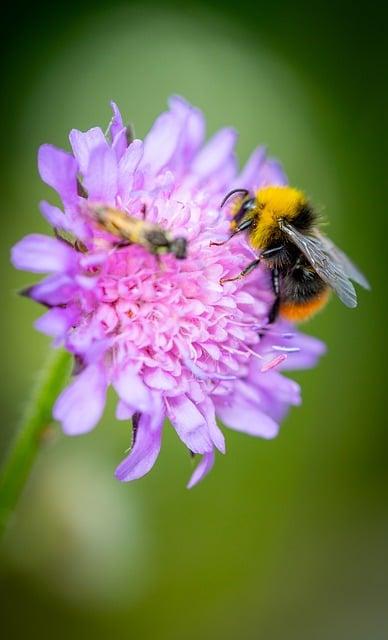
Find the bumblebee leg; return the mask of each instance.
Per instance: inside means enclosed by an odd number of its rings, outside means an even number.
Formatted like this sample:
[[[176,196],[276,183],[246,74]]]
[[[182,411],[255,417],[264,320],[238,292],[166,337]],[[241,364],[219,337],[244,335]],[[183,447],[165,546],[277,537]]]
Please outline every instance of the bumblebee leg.
[[[280,301],[280,291],[279,272],[277,268],[273,268],[271,271],[272,283],[273,290],[275,295],[275,299],[273,304],[270,310],[268,318],[268,324],[272,324],[276,319],[279,311]]]
[[[268,249],[262,252],[260,256],[252,262],[237,275],[231,278],[222,278],[219,283],[222,284],[226,282],[238,280],[244,277],[250,273],[259,265],[262,258],[266,259],[271,258],[275,255],[283,250],[283,245]]]
[[[220,280],[220,284],[224,284],[226,282],[234,281],[242,279],[244,277],[253,271],[260,263],[261,258],[259,257],[252,262],[246,267],[237,275],[233,277],[229,278],[221,278]]]

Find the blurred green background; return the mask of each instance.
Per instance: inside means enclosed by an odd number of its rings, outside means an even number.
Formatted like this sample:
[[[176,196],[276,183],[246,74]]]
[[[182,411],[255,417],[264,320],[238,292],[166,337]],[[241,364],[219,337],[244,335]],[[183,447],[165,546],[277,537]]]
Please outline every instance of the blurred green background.
[[[383,118],[387,104],[385,14],[375,3],[361,13],[355,3],[291,0],[227,3],[190,0],[186,3],[58,2],[54,4],[15,3],[2,18],[2,107],[1,206],[2,210],[1,255],[3,279],[1,421],[1,452],[6,451],[37,373],[46,356],[49,341],[31,328],[41,309],[14,293],[32,280],[28,274],[14,272],[8,263],[9,247],[25,233],[47,229],[38,212],[38,201],[52,195],[40,181],[36,169],[36,150],[43,141],[67,147],[67,131],[109,122],[109,99],[114,99],[142,137],[172,92],[183,95],[206,112],[209,133],[230,123],[240,131],[239,156],[243,162],[255,144],[264,142],[283,163],[292,183],[306,190],[330,217],[330,236],[357,261],[373,283],[373,293],[360,292],[360,308],[350,312],[336,300],[305,329],[325,341],[329,351],[316,370],[294,375],[303,385],[304,404],[290,413],[277,440],[268,442],[228,431],[228,452],[205,481],[190,493],[184,488],[192,466],[175,434],[166,432],[161,456],[151,475],[128,486],[113,480],[113,470],[129,444],[128,428],[114,420],[112,406],[95,433],[76,439],[66,439],[55,426],[40,455],[0,550],[2,627],[6,637],[63,638],[211,639],[322,640],[381,640],[387,638],[388,437],[385,403],[387,287],[386,208],[387,145]]]

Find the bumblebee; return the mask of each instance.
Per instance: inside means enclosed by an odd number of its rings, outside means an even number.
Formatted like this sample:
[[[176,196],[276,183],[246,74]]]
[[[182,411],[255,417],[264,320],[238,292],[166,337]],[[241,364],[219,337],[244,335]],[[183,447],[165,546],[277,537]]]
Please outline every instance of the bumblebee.
[[[106,206],[102,206],[97,205],[93,207],[89,207],[90,214],[100,226],[105,231],[116,237],[120,240],[120,246],[125,246],[129,244],[137,244],[146,248],[149,252],[157,257],[167,253],[172,253],[178,259],[185,259],[187,254],[187,240],[183,237],[174,237],[160,226],[132,216],[120,210]]]
[[[246,232],[252,249],[261,253],[236,276],[222,279],[221,283],[238,280],[248,275],[263,261],[270,270],[275,299],[267,320],[270,324],[279,316],[291,321],[303,321],[308,319],[326,304],[331,290],[335,292],[343,303],[350,308],[357,307],[357,296],[351,280],[369,290],[369,284],[364,276],[343,252],[335,246],[332,241],[321,233],[318,226],[318,215],[302,191],[288,186],[268,186],[258,190],[253,197],[246,189],[236,189],[227,194],[221,206],[225,204],[231,196],[239,194],[237,205],[233,207],[233,217],[231,223],[231,237],[241,232]],[[214,242],[212,244],[221,245],[225,242]]]

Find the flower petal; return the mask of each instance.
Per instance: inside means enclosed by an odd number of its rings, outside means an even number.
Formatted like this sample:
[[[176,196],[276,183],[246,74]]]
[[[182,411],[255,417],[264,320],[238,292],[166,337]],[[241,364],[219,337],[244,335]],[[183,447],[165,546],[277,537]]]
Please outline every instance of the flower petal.
[[[40,204],[40,208],[41,212],[44,217],[49,223],[53,228],[62,229],[67,231],[71,231],[68,227],[68,218],[61,209],[43,200]]]
[[[91,155],[85,175],[84,180],[84,185],[91,202],[103,202],[106,204],[114,204],[117,192],[118,174],[118,168],[116,154],[106,143],[94,149]]]
[[[116,407],[116,411],[115,415],[118,420],[130,420],[134,412],[132,408],[127,405],[126,403],[121,400],[119,400]]]
[[[71,270],[76,263],[76,255],[73,249],[64,242],[50,237],[39,234],[32,234],[25,237],[14,246],[11,251],[11,259],[12,263],[16,268],[36,273],[65,272]]]
[[[326,350],[326,347],[324,343],[314,337],[303,334],[297,334],[296,338],[294,341],[300,349],[298,352],[288,354],[287,360],[281,367],[282,370],[287,370],[306,369],[314,367],[321,356],[325,354]]]
[[[133,175],[139,164],[143,155],[143,142],[136,139],[131,143],[122,156],[119,163],[118,172],[118,192],[124,202],[129,198],[130,192],[132,190],[133,180]]]
[[[35,321],[34,325],[36,329],[47,335],[57,338],[62,337],[76,320],[80,312],[73,307],[69,308],[56,307],[49,310]]]
[[[218,426],[216,422],[215,413],[215,409],[213,401],[207,396],[201,403],[198,403],[197,407],[205,419],[209,430],[210,436],[213,442],[217,449],[223,453],[225,453],[225,441],[224,436],[222,432]]]
[[[262,146],[257,148],[256,148],[249,158],[239,175],[236,179],[234,183],[232,183],[230,189],[239,188],[244,188],[250,190],[254,190],[258,185],[257,183],[259,179],[261,169],[266,158],[266,148]]]
[[[245,385],[246,389],[250,388],[252,393],[257,397],[259,390],[261,402],[264,411],[272,415],[271,411],[273,407],[285,406],[288,407],[291,405],[298,406],[301,402],[300,385],[293,380],[282,375],[277,370],[270,370],[260,376],[259,385],[257,379],[250,385]],[[257,385],[255,389],[255,382]]]
[[[115,152],[117,158],[119,161],[127,149],[128,143],[127,138],[128,132],[126,127],[123,127],[116,135],[113,139],[111,147]]]
[[[163,422],[164,416],[160,413],[156,418],[146,414],[142,414],[139,421],[135,443],[131,452],[121,463],[117,468],[114,475],[122,482],[126,482],[140,478],[150,471],[160,453]]]
[[[200,110],[191,105],[180,96],[172,96],[169,100],[169,106],[171,111],[180,123],[181,129],[181,134],[179,144],[176,149],[173,160],[175,171],[177,166],[184,171],[187,165],[203,143],[205,134],[205,122],[203,114]]]
[[[38,302],[51,306],[67,304],[68,302],[72,300],[76,290],[74,283],[69,277],[63,274],[55,274],[46,278],[36,285],[28,288],[22,292],[22,293]]]
[[[170,374],[159,367],[154,368],[148,368],[144,374],[143,377],[147,385],[154,389],[159,390],[165,390],[165,391],[173,389],[177,386],[177,382],[175,378]]]
[[[231,128],[224,128],[215,134],[197,154],[193,161],[191,169],[200,179],[207,178],[220,169],[229,161],[233,152],[237,139],[237,132]]]
[[[146,169],[156,175],[161,169],[167,165],[177,146],[181,132],[179,120],[171,113],[167,112],[161,114],[156,120],[150,131],[144,141],[144,153],[141,161],[139,165],[140,169]]]
[[[62,428],[67,435],[78,435],[88,432],[93,429],[100,419],[105,406],[106,392],[107,387],[103,369],[100,365],[90,365],[79,374],[74,380],[60,395],[55,404],[53,411],[53,415],[55,419],[62,423]]]
[[[80,240],[87,240],[90,236],[90,232],[86,223],[86,220],[79,216],[78,212],[74,214],[72,209],[68,209],[64,212],[57,207],[45,201],[40,202],[40,211],[44,217],[54,229],[62,230],[70,233]]]
[[[214,451],[206,453],[202,456],[201,460],[194,471],[187,485],[187,488],[190,489],[202,480],[210,471],[214,464],[215,456]]]
[[[143,155],[143,143],[140,139],[135,139],[128,147],[126,151],[120,160],[119,167],[119,180],[122,181],[132,176],[138,165]]]
[[[237,171],[237,160],[235,155],[231,152],[229,159],[216,172],[212,174],[202,183],[206,186],[206,190],[217,195],[218,195],[221,189],[222,194],[229,189],[229,185],[232,183]]]
[[[170,420],[179,436],[189,449],[195,453],[204,453],[212,450],[213,446],[208,426],[203,416],[190,399],[185,394],[177,397],[169,398],[167,412]]]
[[[257,188],[261,188],[265,186],[274,185],[286,185],[288,181],[281,164],[277,161],[272,158],[268,158],[263,164],[260,169],[259,175],[257,181]]]
[[[257,404],[247,399],[240,396],[236,393],[230,402],[221,401],[217,402],[217,414],[226,426],[234,430],[244,432],[250,435],[261,437],[268,439],[275,437],[278,433],[279,429],[279,425],[270,417],[263,412]]]
[[[103,132],[100,127],[94,127],[85,132],[75,129],[71,130],[69,137],[70,143],[72,147],[74,155],[78,162],[80,172],[84,175],[88,168],[89,164],[94,152],[99,146],[108,147],[108,144]]]
[[[130,365],[128,365],[117,371],[112,383],[113,386],[120,398],[124,402],[135,411],[144,412],[151,412],[153,405],[151,392],[144,384],[140,378]]]
[[[58,192],[64,204],[72,205],[76,203],[78,199],[77,188],[77,173],[78,169],[76,161],[71,154],[48,144],[44,144],[39,148],[38,155],[38,166],[40,175],[43,181]]]
[[[119,109],[117,105],[114,101],[111,101],[111,107],[113,112],[113,116],[109,126],[109,131],[113,140],[122,130],[124,126],[123,120]]]

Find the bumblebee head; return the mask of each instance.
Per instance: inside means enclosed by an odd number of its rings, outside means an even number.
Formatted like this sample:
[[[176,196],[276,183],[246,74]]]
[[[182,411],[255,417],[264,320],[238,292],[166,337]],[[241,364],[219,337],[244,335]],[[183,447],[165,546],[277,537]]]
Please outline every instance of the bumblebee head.
[[[248,229],[252,224],[254,217],[254,211],[256,207],[256,198],[249,197],[249,191],[245,189],[234,189],[227,194],[221,204],[222,208],[228,200],[233,196],[237,194],[241,196],[232,207],[232,213],[233,217],[231,223],[232,234]]]
[[[243,200],[238,206],[233,216],[231,224],[231,228],[233,232],[243,231],[249,228],[253,223],[256,216],[257,218],[257,205],[256,198],[252,197],[253,198],[248,197],[248,198]]]

